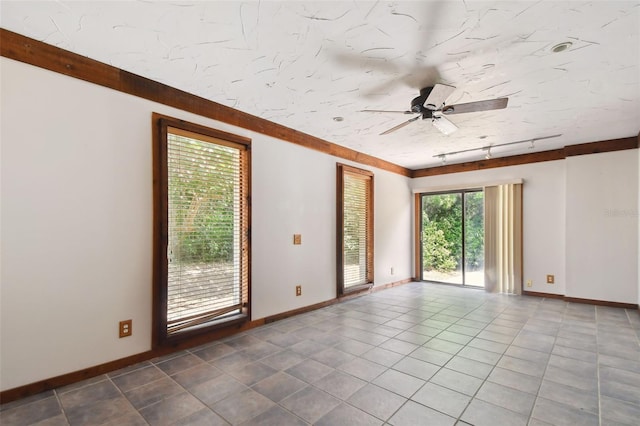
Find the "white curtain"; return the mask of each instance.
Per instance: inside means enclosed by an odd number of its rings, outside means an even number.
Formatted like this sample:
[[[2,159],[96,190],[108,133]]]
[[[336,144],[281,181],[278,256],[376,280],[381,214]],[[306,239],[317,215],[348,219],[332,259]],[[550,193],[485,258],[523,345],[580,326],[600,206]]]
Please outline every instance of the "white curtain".
[[[522,288],[522,184],[503,184],[505,185],[489,186],[484,188],[485,212],[485,289],[489,292],[495,292],[517,294],[521,294]]]

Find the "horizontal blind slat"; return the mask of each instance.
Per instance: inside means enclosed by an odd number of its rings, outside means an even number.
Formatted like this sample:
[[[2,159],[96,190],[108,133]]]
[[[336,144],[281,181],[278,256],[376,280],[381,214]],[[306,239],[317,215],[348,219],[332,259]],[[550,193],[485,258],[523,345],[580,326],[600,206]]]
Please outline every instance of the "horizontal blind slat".
[[[241,231],[243,184],[245,180],[241,165],[241,154],[238,148],[169,133],[167,146],[169,199],[168,223],[169,243],[168,251],[169,263],[167,314],[169,333],[176,332],[240,309],[244,277],[242,273],[242,245],[244,241]]]
[[[345,173],[344,178],[344,220],[344,286],[348,287],[367,283],[367,246],[369,193],[370,177],[366,175]]]

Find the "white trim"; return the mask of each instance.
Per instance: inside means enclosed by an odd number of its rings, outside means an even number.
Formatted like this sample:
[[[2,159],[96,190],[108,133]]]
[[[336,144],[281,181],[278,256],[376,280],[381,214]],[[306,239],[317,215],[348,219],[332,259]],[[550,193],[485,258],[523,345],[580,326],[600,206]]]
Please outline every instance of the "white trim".
[[[489,186],[494,186],[508,184],[520,184],[524,183],[524,179],[519,178],[517,179],[512,179],[493,181],[489,181],[473,183],[439,186],[431,186],[415,188],[411,191],[415,194],[420,193],[440,192],[447,191],[454,191],[459,190],[479,188],[483,188]]]

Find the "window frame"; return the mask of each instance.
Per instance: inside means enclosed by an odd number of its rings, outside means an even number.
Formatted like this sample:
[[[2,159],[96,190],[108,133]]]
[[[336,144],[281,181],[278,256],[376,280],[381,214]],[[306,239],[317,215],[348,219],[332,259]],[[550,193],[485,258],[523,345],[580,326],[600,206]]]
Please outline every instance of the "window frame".
[[[152,347],[171,346],[216,331],[238,326],[250,320],[251,264],[251,139],[159,114],[152,113],[153,145],[153,286],[152,309]],[[241,224],[241,235],[245,235],[241,248],[242,255],[241,264],[242,279],[241,286],[247,294],[242,294],[242,312],[224,319],[213,319],[203,324],[197,325],[176,333],[168,333],[167,326],[168,291],[168,260],[167,255],[168,237],[168,154],[168,138],[169,128],[202,136],[205,143],[209,137],[218,139],[223,146],[225,141],[230,145],[242,147],[241,162],[244,196],[240,198]]]
[[[336,259],[337,296],[340,297],[367,290],[371,288],[374,284],[374,176],[373,172],[337,162],[336,196],[337,194],[336,211]],[[350,286],[345,289],[344,275],[344,187],[345,175],[349,175],[366,178],[368,182],[368,195],[366,216],[367,220],[366,263],[366,283]]]

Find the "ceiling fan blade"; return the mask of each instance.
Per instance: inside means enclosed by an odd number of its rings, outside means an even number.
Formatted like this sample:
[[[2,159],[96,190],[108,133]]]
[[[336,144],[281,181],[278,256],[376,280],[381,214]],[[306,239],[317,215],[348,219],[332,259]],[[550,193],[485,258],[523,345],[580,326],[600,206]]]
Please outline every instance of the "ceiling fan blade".
[[[368,69],[385,73],[393,73],[398,72],[398,66],[394,63],[383,58],[376,58],[359,55],[356,53],[349,51],[338,51],[333,56],[334,60],[340,65],[346,68],[359,69]]]
[[[458,127],[450,121],[443,116],[438,114],[438,116],[434,115],[432,118],[432,124],[441,132],[446,135],[449,135],[454,132],[458,130]]]
[[[411,123],[412,122],[417,120],[421,118],[421,116],[419,115],[413,118],[412,118],[407,121],[393,127],[379,134],[381,135],[385,135],[395,131]]]
[[[384,82],[368,88],[364,87],[360,88],[360,92],[364,97],[371,98],[383,96],[387,96],[400,82],[396,79],[385,80]]]
[[[418,38],[419,44],[417,47],[419,52],[426,53],[432,46],[435,34],[439,26],[438,25],[442,19],[443,9],[445,2],[424,2],[424,14],[421,18],[422,24],[420,28],[421,32]],[[428,8],[426,7],[428,3]]]
[[[436,66],[425,65],[421,64],[414,64],[401,79],[405,86],[418,90],[419,90],[425,87],[432,87],[442,79]]]
[[[378,110],[370,109],[367,109],[359,111],[361,112],[365,112],[384,113],[391,113],[410,114],[414,114],[414,112],[410,111],[406,111],[386,110]]]
[[[502,109],[506,108],[508,102],[508,98],[497,98],[497,99],[481,101],[451,105],[446,106],[442,109],[442,113],[447,115],[465,113],[484,111],[491,110]]]
[[[426,100],[424,106],[428,109],[432,110],[436,110],[440,108],[444,103],[449,96],[455,91],[455,87],[447,85],[441,84],[435,84],[429,95]]]

